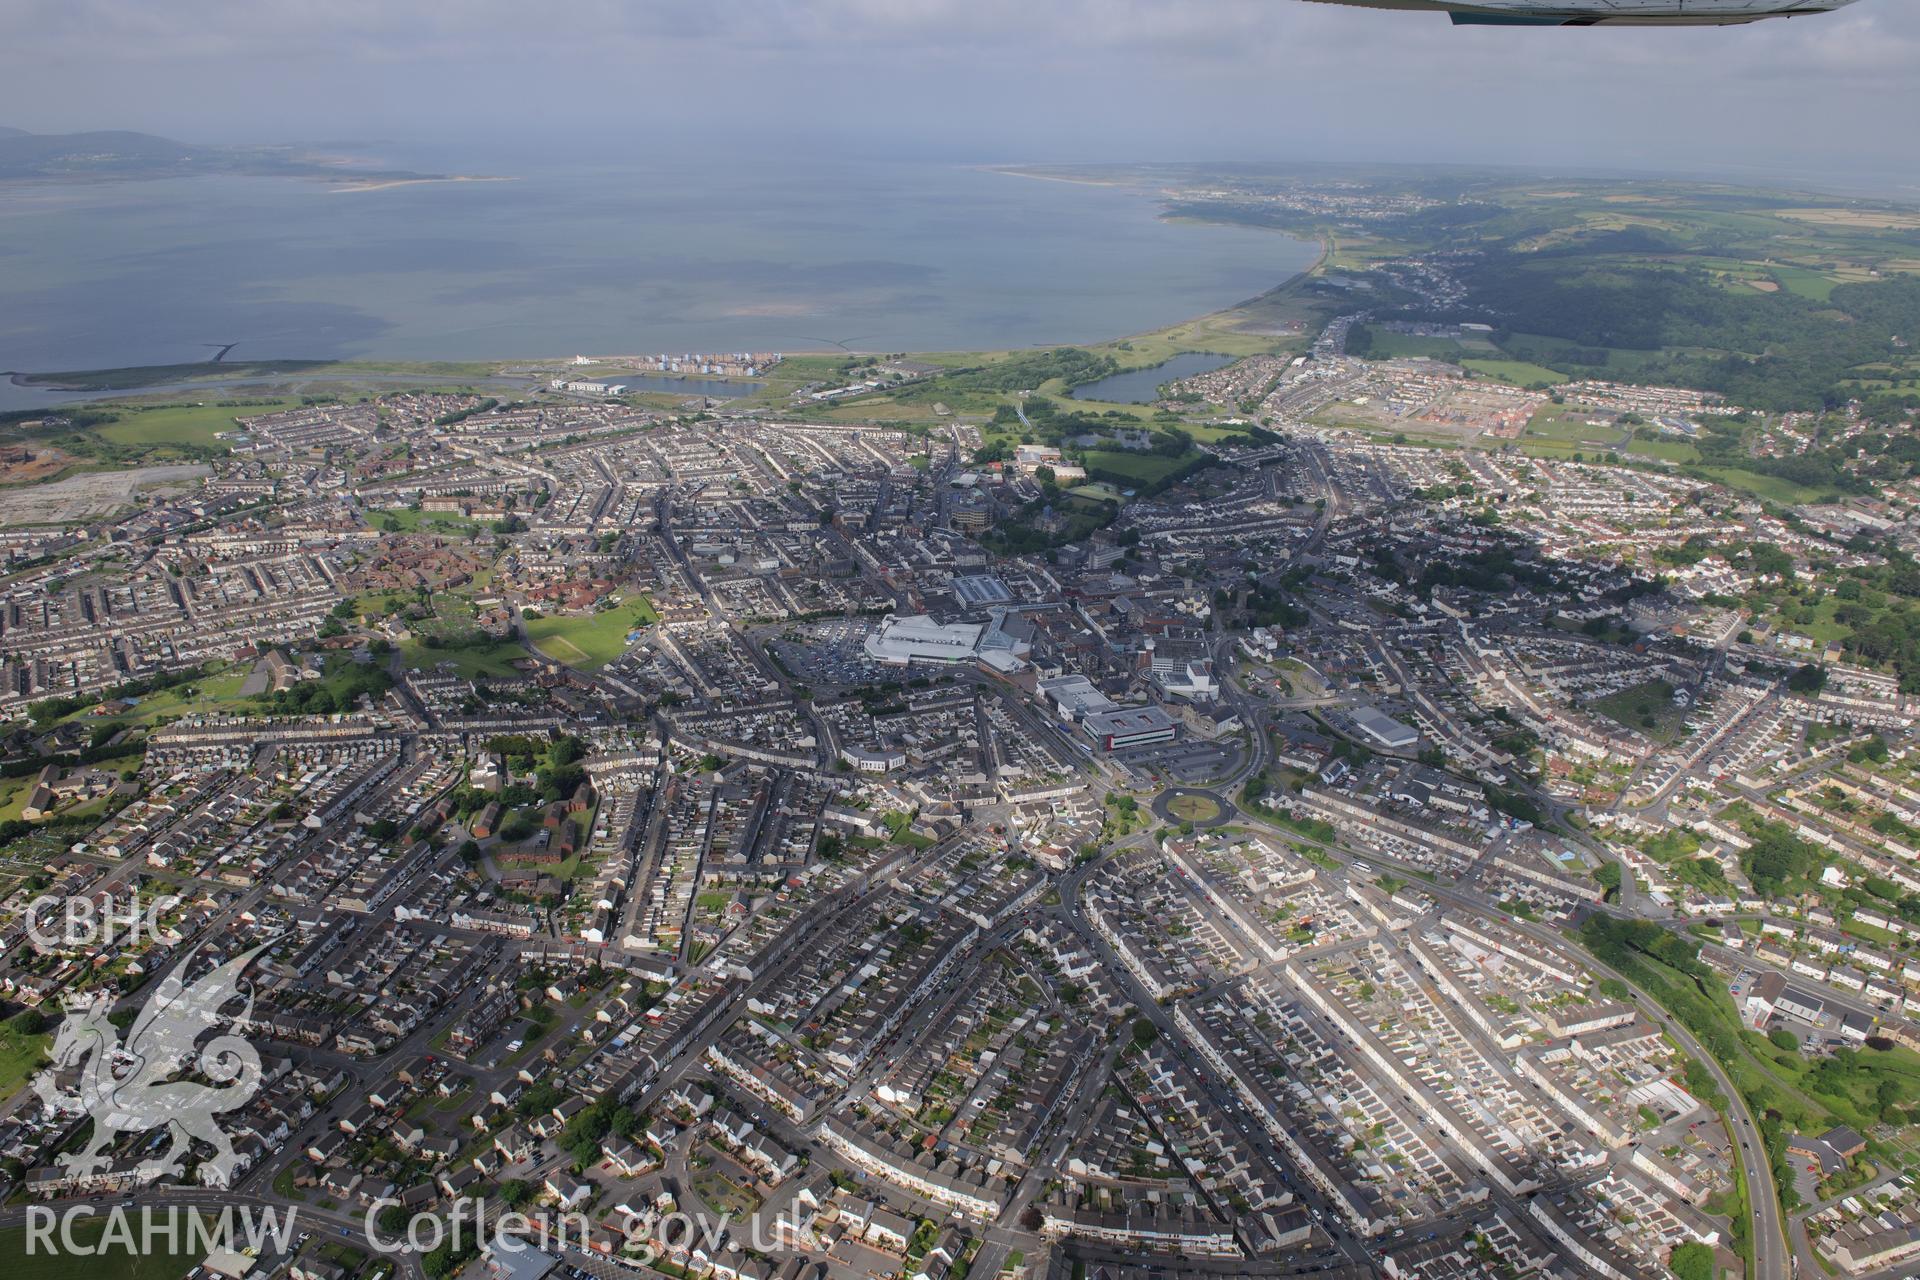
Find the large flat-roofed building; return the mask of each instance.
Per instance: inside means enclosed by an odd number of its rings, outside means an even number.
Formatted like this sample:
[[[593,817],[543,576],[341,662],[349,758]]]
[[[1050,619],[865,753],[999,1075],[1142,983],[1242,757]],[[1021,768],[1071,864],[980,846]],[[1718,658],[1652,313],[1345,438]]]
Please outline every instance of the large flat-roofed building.
[[[1039,692],[1054,704],[1061,719],[1071,723],[1077,722],[1088,715],[1113,710],[1118,705],[1095,687],[1085,675],[1071,674],[1041,680],[1038,685]]]
[[[1012,592],[1001,578],[990,574],[976,574],[956,577],[952,583],[954,594],[963,605],[977,607],[1011,603],[1013,599]]]
[[[927,615],[900,616],[889,614],[883,619],[879,629],[864,641],[866,654],[877,661],[903,667],[914,662],[955,663],[971,660],[975,655],[983,628],[981,624],[940,624]]]
[[[1369,706],[1362,706],[1351,711],[1351,719],[1355,727],[1363,736],[1389,750],[1409,750],[1418,743],[1419,735],[1415,730]]]
[[[1172,741],[1177,733],[1177,722],[1159,706],[1087,713],[1082,723],[1089,736],[1107,750]]]

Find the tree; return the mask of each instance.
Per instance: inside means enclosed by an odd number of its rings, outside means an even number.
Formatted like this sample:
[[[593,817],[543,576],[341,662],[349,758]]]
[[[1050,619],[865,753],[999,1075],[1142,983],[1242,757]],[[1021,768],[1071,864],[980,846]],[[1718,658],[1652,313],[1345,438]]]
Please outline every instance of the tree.
[[[1768,1032],[1768,1039],[1776,1047],[1785,1051],[1797,1051],[1800,1047],[1798,1038],[1792,1031],[1782,1027],[1777,1027]]]
[[[1828,673],[1824,667],[1809,663],[1798,668],[1788,677],[1787,686],[1791,692],[1810,695],[1818,694],[1826,684]]]
[[[1622,882],[1622,871],[1619,863],[1607,862],[1596,868],[1593,874],[1596,880],[1607,892],[1607,899],[1612,900],[1617,894]]]
[[[1669,1260],[1670,1269],[1679,1280],[1716,1280],[1714,1254],[1710,1246],[1697,1242],[1689,1242],[1675,1248]]]
[[[1900,1082],[1892,1078],[1882,1078],[1875,1087],[1875,1104],[1884,1123],[1897,1124],[1901,1122],[1900,1104],[1906,1100],[1905,1091]]]
[[[422,1269],[431,1280],[439,1280],[455,1271],[458,1260],[449,1243],[443,1243],[424,1255],[421,1260]]]

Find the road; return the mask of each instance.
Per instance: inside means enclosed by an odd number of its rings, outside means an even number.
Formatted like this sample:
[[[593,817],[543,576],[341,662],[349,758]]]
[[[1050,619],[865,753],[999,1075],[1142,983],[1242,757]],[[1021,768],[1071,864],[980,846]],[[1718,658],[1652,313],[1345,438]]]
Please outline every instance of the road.
[[[1107,973],[1129,995],[1140,1014],[1152,1022],[1159,1036],[1202,1080],[1210,1080],[1207,1067],[1194,1056],[1169,1012],[1142,988],[1127,967],[1087,921],[1080,907],[1081,890],[1087,879],[1114,853],[1144,846],[1150,838],[1142,832],[1111,847],[1103,857],[1068,870],[1058,884],[1060,903],[1049,909],[1072,928],[1100,960]],[[1338,1209],[1304,1176],[1295,1179],[1293,1162],[1283,1157],[1260,1126],[1224,1096],[1224,1085],[1207,1085],[1220,1112],[1239,1129],[1248,1150],[1257,1154],[1281,1174],[1284,1182],[1323,1224],[1340,1221]],[[1362,1266],[1372,1266],[1372,1255],[1350,1231],[1333,1236],[1325,1226],[1319,1228],[1343,1261]],[[1233,1219],[1230,1207],[1224,1216]]]
[[[1792,1280],[1792,1250],[1780,1210],[1777,1191],[1759,1126],[1731,1077],[1690,1031],[1669,1015],[1659,1003],[1623,975],[1548,928],[1515,918],[1489,905],[1477,895],[1428,880],[1424,870],[1368,850],[1364,862],[1417,879],[1419,889],[1445,905],[1497,922],[1589,971],[1618,980],[1630,989],[1637,1009],[1708,1070],[1727,1102],[1726,1117],[1750,1194],[1757,1280]],[[1243,815],[1240,822],[1264,829],[1282,840],[1309,843],[1347,867],[1363,858],[1335,845],[1314,841],[1290,829],[1281,829],[1253,815]]]
[[[234,1243],[243,1247],[251,1236],[277,1244],[283,1230],[289,1250],[297,1247],[296,1240],[305,1232],[343,1237],[356,1247],[365,1246],[366,1217],[323,1208],[274,1195],[261,1195],[192,1186],[161,1185],[124,1195],[58,1201],[49,1206],[10,1205],[0,1211],[0,1228],[26,1225],[32,1208],[50,1208],[56,1215],[84,1208],[102,1218],[121,1205],[137,1252],[149,1252],[140,1244],[142,1220],[150,1216],[158,1236],[173,1222],[177,1233],[168,1239],[168,1246],[183,1245],[192,1229],[185,1220],[174,1222],[173,1214],[194,1214],[212,1231],[230,1210]],[[417,1254],[402,1249],[389,1255],[397,1264],[398,1274],[412,1280],[426,1280]]]

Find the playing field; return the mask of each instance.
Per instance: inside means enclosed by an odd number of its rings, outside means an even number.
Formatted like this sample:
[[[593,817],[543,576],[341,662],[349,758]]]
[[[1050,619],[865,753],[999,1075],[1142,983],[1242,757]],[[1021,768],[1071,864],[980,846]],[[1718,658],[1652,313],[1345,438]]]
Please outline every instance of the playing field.
[[[644,596],[622,601],[607,609],[587,615],[544,616],[526,621],[525,626],[529,640],[537,650],[556,661],[583,669],[598,669],[617,659],[625,652],[629,633],[656,620],[658,616]]]
[[[1526,427],[1524,438],[1593,447],[1611,448],[1621,445],[1629,435],[1630,429],[1616,425],[1604,415],[1581,410],[1570,406],[1549,404],[1542,407]]]
[[[182,445],[203,447],[224,448],[225,442],[217,438],[220,433],[239,431],[235,417],[264,415],[294,405],[294,400],[251,405],[186,404],[144,409],[128,406],[114,407],[121,419],[95,428],[97,435],[118,444],[144,446]]]
[[[1184,456],[1175,458],[1157,454],[1104,450],[1093,450],[1086,453],[1083,460],[1089,472],[1096,474],[1102,472],[1134,482],[1150,484],[1162,479],[1181,469],[1190,459]]]
[[[201,1261],[201,1255],[177,1251],[170,1245],[141,1256],[114,1243],[102,1246],[99,1253],[71,1253],[60,1250],[61,1236],[56,1225],[52,1253],[41,1246],[28,1253],[27,1227],[0,1229],[0,1258],[6,1258],[8,1280],[175,1280]],[[91,1251],[106,1230],[104,1218],[76,1221],[70,1232],[74,1243]],[[136,1240],[139,1234],[138,1214],[128,1219]],[[168,1221],[163,1212],[155,1225]],[[162,1243],[167,1238],[162,1233],[154,1243]]]
[[[542,651],[567,663],[575,665],[583,664],[593,661],[591,657],[564,635],[555,634],[539,641],[538,646]]]

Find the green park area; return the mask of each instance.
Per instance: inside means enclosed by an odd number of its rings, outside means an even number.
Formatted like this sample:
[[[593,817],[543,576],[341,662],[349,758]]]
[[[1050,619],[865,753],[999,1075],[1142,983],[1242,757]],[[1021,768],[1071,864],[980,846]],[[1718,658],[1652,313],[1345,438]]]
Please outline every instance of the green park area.
[[[234,710],[244,700],[240,692],[249,672],[247,666],[216,663],[209,666],[206,673],[190,682],[123,699],[131,705],[108,716],[96,714],[97,703],[92,707],[71,712],[61,718],[61,722],[78,721],[97,727],[152,727],[188,716]]]
[[[21,1088],[39,1067],[51,1038],[50,1034],[37,1030],[43,1018],[39,1013],[29,1010],[0,1023],[0,1097],[10,1097]]]
[[[1663,679],[1655,679],[1608,696],[1593,703],[1592,709],[1656,742],[1667,743],[1678,740],[1685,731],[1685,720],[1691,708],[1674,700],[1675,688]]]
[[[384,510],[366,512],[364,517],[368,527],[385,532],[400,533],[434,533],[455,537],[468,537],[482,530],[480,522],[447,512],[428,513],[414,508],[395,508]]]
[[[461,677],[471,679],[486,676],[505,678],[520,674],[513,663],[529,656],[525,648],[514,640],[493,640],[475,635],[461,642],[430,646],[416,639],[404,640],[398,647],[402,665],[410,669],[429,670],[449,662]]]
[[[0,822],[22,819],[21,809],[36,785],[35,775],[24,774],[18,776],[0,779]]]
[[[744,1218],[758,1211],[762,1200],[753,1191],[712,1168],[703,1168],[693,1173],[691,1178],[693,1190],[707,1206],[716,1211],[734,1217]]]
[[[658,616],[647,599],[642,596],[617,602],[610,607],[582,615],[544,615],[527,620],[524,624],[529,641],[541,654],[567,665],[594,671],[619,658],[626,648],[628,634],[655,621]]]

